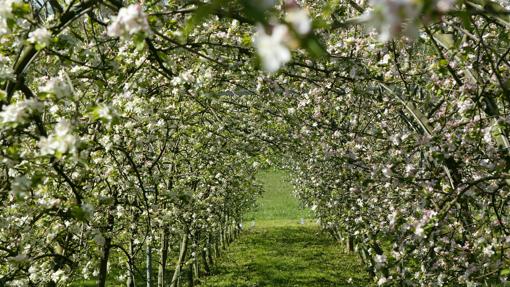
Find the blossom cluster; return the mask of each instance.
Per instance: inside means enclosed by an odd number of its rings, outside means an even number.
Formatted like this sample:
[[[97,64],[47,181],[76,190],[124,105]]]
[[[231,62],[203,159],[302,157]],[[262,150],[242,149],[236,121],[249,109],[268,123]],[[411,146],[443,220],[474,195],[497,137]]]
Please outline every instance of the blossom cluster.
[[[8,21],[13,18],[13,5],[20,2],[17,0],[1,0],[0,3],[0,36],[1,36],[10,32]]]
[[[55,125],[54,132],[47,137],[42,137],[39,143],[40,151],[41,155],[53,155],[60,156],[66,153],[75,153],[76,149],[77,139],[72,133],[72,127],[69,121],[62,119]]]
[[[263,25],[259,24],[253,38],[253,42],[257,52],[262,62],[262,66],[266,72],[275,72],[282,66],[291,60],[291,55],[290,48],[295,47],[297,41],[296,36],[291,33],[291,29],[296,33],[298,37],[303,37],[311,32],[312,22],[305,9],[304,9],[294,4],[288,6],[285,15],[285,20],[289,25],[279,23],[265,27]]]
[[[136,34],[143,33],[146,35],[150,34],[150,27],[146,16],[141,5],[137,4],[133,4],[129,6],[121,8],[118,14],[109,25],[107,29],[107,34],[112,37],[118,37],[125,38]]]
[[[42,105],[38,101],[33,99],[23,100],[17,102],[10,105],[4,106],[2,112],[0,112],[0,124],[21,124],[25,122],[32,113],[40,111]]]

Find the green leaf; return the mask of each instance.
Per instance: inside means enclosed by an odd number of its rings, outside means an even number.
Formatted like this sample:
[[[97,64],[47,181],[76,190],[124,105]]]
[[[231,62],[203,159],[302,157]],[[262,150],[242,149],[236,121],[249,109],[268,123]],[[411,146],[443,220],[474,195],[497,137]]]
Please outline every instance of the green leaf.
[[[17,16],[23,16],[30,13],[31,9],[29,4],[27,3],[20,2],[18,3],[13,3],[12,6],[13,10],[13,14]]]
[[[87,217],[87,212],[84,211],[81,207],[76,205],[71,208],[71,213],[72,217],[80,221],[86,221]]]
[[[39,51],[45,48],[46,46],[46,44],[42,43],[36,43],[35,46],[36,50]]]
[[[241,42],[243,45],[244,46],[252,46],[252,36],[250,34],[246,33],[244,33],[242,37]]]
[[[312,57],[317,58],[323,57],[327,55],[327,53],[316,37],[312,36],[308,36],[303,40],[302,44],[303,46]]]
[[[448,61],[445,59],[441,59],[440,61],[439,59],[438,66],[441,68],[443,68],[447,66],[448,65]]]
[[[243,11],[246,13],[246,16],[255,22],[257,22],[266,23],[265,10],[263,6],[258,3],[256,3],[260,1],[246,0],[241,0],[240,2],[244,9]]]
[[[435,34],[434,37],[438,43],[446,49],[450,49],[453,48],[455,43],[452,34]]]
[[[16,20],[12,18],[9,18],[6,20],[8,28],[12,30],[15,26],[16,24]]]
[[[133,41],[135,44],[136,49],[139,51],[143,50],[145,46],[145,33],[138,33],[133,37]]]

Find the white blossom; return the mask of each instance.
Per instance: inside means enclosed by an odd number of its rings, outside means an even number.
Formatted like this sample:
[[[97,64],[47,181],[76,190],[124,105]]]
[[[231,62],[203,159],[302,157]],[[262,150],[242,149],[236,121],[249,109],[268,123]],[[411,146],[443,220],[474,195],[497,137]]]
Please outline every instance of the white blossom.
[[[28,34],[28,40],[29,42],[34,44],[38,44],[44,47],[50,44],[50,42],[52,35],[47,29],[43,27],[44,28],[37,28],[36,30],[32,31]]]
[[[422,217],[417,223],[416,227],[415,228],[415,235],[419,237],[419,238],[423,238],[425,235],[425,227],[433,217],[437,215],[437,212],[433,210],[425,210]]]
[[[22,263],[26,262],[29,258],[27,255],[23,254],[18,254],[18,255],[11,257],[7,258],[11,261],[17,263]]]
[[[311,30],[312,25],[312,21],[309,17],[307,13],[304,9],[295,8],[288,11],[285,17],[286,21],[291,24],[295,31],[299,34],[304,35],[310,32]]]
[[[495,254],[495,253],[492,248],[492,246],[488,245],[490,246],[486,246],[483,250],[483,254],[488,257],[490,257]]]
[[[110,25],[108,26],[107,31],[108,36],[115,37],[124,37],[128,35],[133,35],[138,33],[143,32],[147,34],[150,33],[150,27],[146,16],[140,4],[134,4],[127,7],[124,7],[120,9],[118,14]]]
[[[12,10],[13,5],[21,1],[18,0],[0,0],[0,36],[4,34],[9,33],[8,20],[8,19],[13,17]]]
[[[8,0],[0,0],[0,18],[7,18],[12,17],[12,4],[13,4],[18,1]]]
[[[385,264],[386,264],[387,260],[386,256],[385,255],[381,255],[377,254],[374,259],[375,262],[377,266],[381,266]]]
[[[489,126],[489,127],[483,129],[483,139],[487,144],[491,144],[492,142],[492,132],[493,126]]]
[[[436,6],[438,10],[442,12],[446,12],[450,10],[455,3],[455,0],[438,0]]]
[[[457,105],[459,109],[459,113],[462,115],[466,115],[466,113],[470,111],[475,105],[475,104],[471,99],[467,99],[463,101],[458,103]]]
[[[387,42],[398,35],[403,34],[413,37],[418,34],[416,24],[416,20],[419,15],[421,6],[420,6],[418,1],[410,0],[371,0],[372,8],[363,14],[360,19],[362,22],[366,22],[377,30],[379,34],[379,40],[383,42]]]
[[[391,58],[390,54],[385,54],[382,59],[377,63],[380,65],[387,65],[389,62]]]
[[[262,61],[263,68],[269,72],[274,72],[291,59],[291,54],[288,48],[285,44],[285,42],[288,36],[288,29],[286,25],[279,24],[273,28],[271,35],[267,34],[263,26],[259,25],[256,33],[254,37],[254,44],[258,54]]]
[[[9,58],[4,56],[0,55],[0,80],[5,79],[11,80],[15,80],[14,71],[12,67],[12,64]],[[1,18],[0,20],[0,27],[1,25]],[[1,31],[0,33],[1,36]],[[1,26],[0,29],[1,30]]]
[[[55,153],[64,154],[68,152],[75,152],[77,140],[75,136],[71,134],[71,126],[68,121],[63,119],[59,121],[55,127],[54,133],[47,137],[43,137],[39,142],[40,152],[43,155],[54,155]]]
[[[382,169],[382,171],[383,175],[388,178],[390,178],[393,174],[392,170],[392,166],[390,165],[387,166]]]
[[[51,274],[51,280],[54,282],[64,281],[67,280],[67,276],[65,275],[65,271],[61,269],[59,269]]]
[[[36,100],[30,99],[28,100],[20,101],[4,107],[2,112],[0,112],[0,123],[4,124],[11,123],[23,123],[29,115],[30,113],[39,109],[41,105]]]
[[[388,279],[386,277],[382,277],[377,281],[377,285],[380,286],[381,286],[388,282]]]
[[[41,86],[39,89],[40,92],[46,93],[53,94],[58,98],[64,98],[68,96],[72,93],[72,89],[66,80],[63,73],[61,73],[58,77],[54,77],[47,80],[44,86]]]

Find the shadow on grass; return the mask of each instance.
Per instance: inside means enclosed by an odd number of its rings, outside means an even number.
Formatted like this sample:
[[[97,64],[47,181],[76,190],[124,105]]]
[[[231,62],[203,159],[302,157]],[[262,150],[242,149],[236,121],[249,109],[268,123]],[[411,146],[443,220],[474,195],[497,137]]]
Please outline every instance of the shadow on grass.
[[[311,224],[303,225],[282,225],[269,223],[245,232],[238,242],[234,243],[222,257],[216,266],[212,276],[205,278],[201,286],[235,286],[239,287],[272,286],[370,286],[370,281],[356,255],[344,253],[338,243],[333,241],[325,234],[319,233],[317,226]]]

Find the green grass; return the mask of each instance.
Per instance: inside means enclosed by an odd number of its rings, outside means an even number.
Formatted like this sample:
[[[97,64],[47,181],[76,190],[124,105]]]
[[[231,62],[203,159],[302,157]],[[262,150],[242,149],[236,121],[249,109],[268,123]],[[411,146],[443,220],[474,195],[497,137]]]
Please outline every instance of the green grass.
[[[263,185],[264,189],[264,195],[257,201],[258,206],[254,212],[248,213],[245,217],[246,220],[278,220],[282,219],[289,220],[293,219],[298,221],[302,218],[311,218],[311,213],[307,210],[301,208],[298,199],[292,195],[292,186],[288,181],[288,175],[285,171],[279,170],[268,170],[260,173],[257,177],[257,182]]]
[[[247,220],[255,220],[255,226],[251,226],[250,222],[246,222],[244,231],[240,238],[229,247],[227,252],[221,256],[213,269],[213,275],[204,278],[200,287],[248,287],[271,286],[371,286],[370,280],[361,263],[355,254],[346,253],[342,247],[328,236],[320,231],[318,226],[310,217],[310,212],[300,209],[298,201],[291,194],[291,186],[283,180],[288,176],[284,171],[271,171],[260,173],[258,180],[264,185],[265,193],[259,201],[259,208],[247,216]],[[299,223],[299,218],[308,218],[303,225]]]
[[[83,280],[79,281],[73,282],[68,286],[73,287],[92,287],[97,286],[97,281],[95,280]]]

